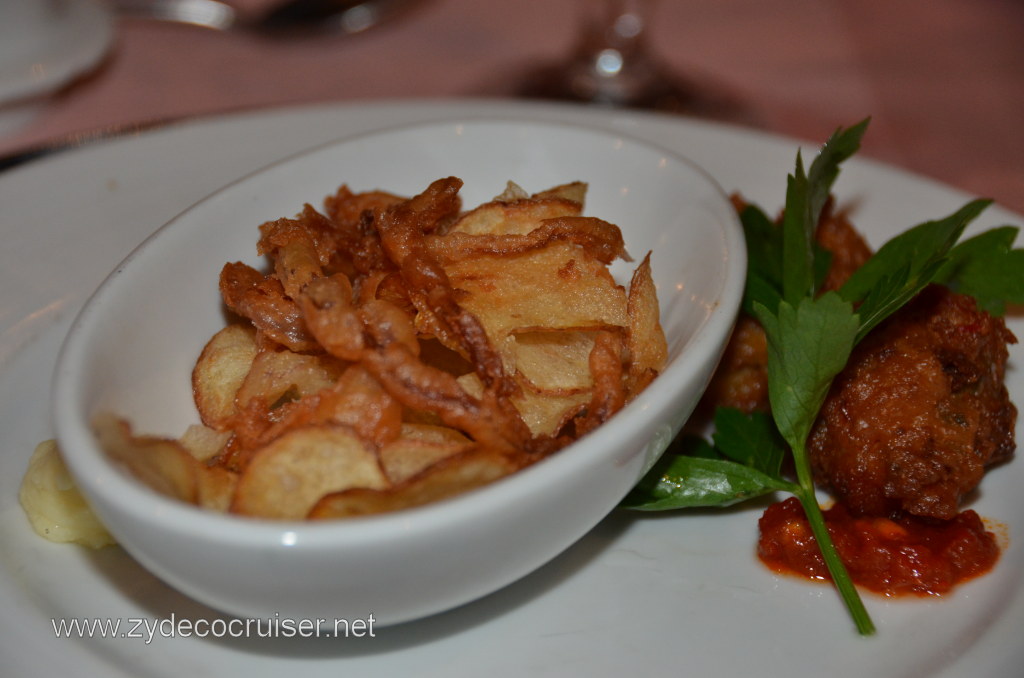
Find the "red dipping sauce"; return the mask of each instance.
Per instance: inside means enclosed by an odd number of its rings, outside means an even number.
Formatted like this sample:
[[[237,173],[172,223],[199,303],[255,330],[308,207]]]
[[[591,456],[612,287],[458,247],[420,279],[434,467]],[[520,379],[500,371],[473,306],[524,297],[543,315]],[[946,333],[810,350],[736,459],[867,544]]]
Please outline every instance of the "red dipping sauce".
[[[963,511],[950,521],[936,521],[910,516],[895,519],[851,516],[844,506],[837,504],[824,512],[826,522],[837,550],[855,584],[887,596],[944,594],[961,582],[988,572],[998,559],[1000,551],[995,535],[987,530],[977,513],[972,510]],[[795,573],[809,578],[826,580],[830,577],[799,501],[792,497],[769,507],[759,521],[760,533],[758,556],[772,569],[781,573]]]

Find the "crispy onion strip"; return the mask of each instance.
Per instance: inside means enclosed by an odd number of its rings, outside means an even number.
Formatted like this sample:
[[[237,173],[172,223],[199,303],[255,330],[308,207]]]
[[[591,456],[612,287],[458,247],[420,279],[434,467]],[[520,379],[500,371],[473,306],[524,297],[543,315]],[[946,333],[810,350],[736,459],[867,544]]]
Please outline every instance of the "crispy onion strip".
[[[423,192],[407,202],[385,211],[379,223],[382,245],[398,266],[410,299],[419,312],[430,318],[430,325],[444,344],[466,355],[475,367],[487,390],[494,390],[500,398],[506,398],[518,393],[518,387],[505,372],[501,358],[492,345],[479,319],[459,305],[446,272],[425,246],[424,239],[440,222],[454,214],[459,205],[457,194],[462,185],[461,180],[451,177],[435,181]]]
[[[567,216],[544,220],[540,226],[527,234],[475,234],[459,232],[451,232],[441,236],[427,236],[425,243],[431,255],[443,265],[483,255],[493,255],[504,256],[518,254],[542,248],[556,241],[568,241],[583,247],[589,254],[606,265],[618,258],[628,261],[632,260],[626,251],[621,231],[617,226],[597,218],[577,216]]]
[[[297,352],[315,350],[319,347],[307,328],[298,305],[286,295],[281,283],[276,277],[266,276],[244,263],[227,263],[223,268],[220,277],[220,290],[225,304],[236,313],[250,320],[257,329],[273,340]]]

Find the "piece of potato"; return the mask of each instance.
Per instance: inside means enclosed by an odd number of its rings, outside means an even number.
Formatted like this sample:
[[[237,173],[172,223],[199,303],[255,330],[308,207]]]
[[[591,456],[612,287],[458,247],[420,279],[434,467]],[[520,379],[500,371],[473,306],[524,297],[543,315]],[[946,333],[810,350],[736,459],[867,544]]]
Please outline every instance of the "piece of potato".
[[[215,429],[225,430],[236,410],[235,397],[248,372],[258,352],[254,330],[251,325],[231,324],[218,331],[209,341],[202,351],[193,370],[192,379],[194,399],[203,423]]]
[[[439,460],[466,450],[474,444],[460,432],[449,427],[417,423],[404,423],[401,429],[401,435],[381,448],[379,454],[381,464],[387,476],[392,483],[399,483],[413,476]]]
[[[302,519],[322,496],[350,488],[384,488],[389,484],[375,454],[347,429],[337,426],[310,426],[289,431],[257,452],[239,478],[231,508],[233,512],[245,515],[279,519]]]
[[[668,352],[666,340],[660,321],[660,309],[655,285],[651,276],[650,252],[633,273],[628,295],[627,310],[629,321],[629,331],[627,339],[627,346],[632,359],[629,369],[631,391],[635,391],[643,384],[648,383],[651,374],[660,373],[667,361]]]
[[[591,374],[594,381],[590,401],[587,405],[584,417],[576,420],[576,434],[581,436],[591,431],[603,423],[624,406],[627,396],[624,367],[625,340],[621,332],[607,331],[596,332],[594,346],[589,359]]]
[[[307,516],[311,519],[343,518],[388,512],[422,505],[458,495],[487,484],[508,475],[518,469],[518,465],[507,457],[486,448],[475,447],[458,454],[446,457],[400,484],[384,489],[357,488],[326,495],[314,505]]]
[[[63,543],[75,543],[94,549],[117,543],[95,515],[77,488],[61,457],[56,441],[46,440],[37,445],[31,457],[19,490],[19,501],[35,532],[49,541]]]
[[[591,397],[590,391],[567,394],[545,393],[538,393],[524,387],[522,394],[513,398],[513,403],[534,436],[555,435],[574,417],[584,410]]]
[[[520,393],[512,397],[511,401],[533,436],[554,435],[564,427],[566,423],[583,410],[591,398],[590,390],[570,394],[542,393],[535,391],[527,384],[520,382],[521,388]],[[470,373],[458,378],[459,384],[471,395],[479,398],[483,393],[483,385],[476,374]]]
[[[485,256],[453,263],[445,269],[452,285],[460,294],[460,304],[479,318],[492,341],[498,346],[509,334],[547,328],[587,330],[611,326],[624,327],[628,324],[625,290],[614,281],[604,264],[590,256],[580,247],[568,242],[556,242],[545,248],[513,256]]]
[[[532,197],[536,199],[543,199],[554,198],[572,201],[580,204],[582,208],[585,204],[585,200],[588,188],[587,182],[575,181],[569,183],[563,184],[535,193]]]
[[[210,510],[223,513],[229,510],[239,478],[239,474],[218,466],[201,466],[197,475],[197,493],[196,502],[198,506]]]
[[[295,400],[329,387],[335,383],[342,370],[338,361],[327,356],[302,354],[283,349],[279,350],[265,350],[258,352],[236,393],[235,399],[239,408],[246,408],[251,400],[258,399],[264,408],[271,409],[288,400]]]
[[[158,492],[204,508],[221,512],[226,511],[231,500],[238,475],[223,468],[206,466],[193,456],[181,441],[155,437],[133,435],[127,423],[111,415],[99,415],[94,422],[94,429],[104,451],[147,485]],[[182,439],[191,440],[203,439],[200,444],[207,445],[211,439],[221,438],[225,435],[200,426],[192,426]],[[57,463],[49,459],[45,463]]]
[[[505,191],[491,202],[483,204],[462,214],[447,231],[480,235],[526,234],[540,226],[544,220],[568,216],[577,216],[582,213],[586,184],[579,182],[556,187],[530,197],[512,181]]]
[[[231,431],[219,431],[200,424],[195,424],[189,426],[179,440],[182,446],[196,459],[203,462],[210,460],[223,450],[231,436]]]
[[[514,341],[507,346],[511,353],[516,371],[538,392],[567,395],[589,390],[593,385],[588,362],[594,343],[593,332],[571,331],[546,331],[542,332],[527,332],[514,335]]]
[[[150,488],[164,495],[190,503],[195,503],[198,491],[198,471],[200,464],[178,441],[157,437],[133,435],[128,423],[112,415],[102,414],[95,418],[93,425],[99,444],[110,458],[124,467]]]

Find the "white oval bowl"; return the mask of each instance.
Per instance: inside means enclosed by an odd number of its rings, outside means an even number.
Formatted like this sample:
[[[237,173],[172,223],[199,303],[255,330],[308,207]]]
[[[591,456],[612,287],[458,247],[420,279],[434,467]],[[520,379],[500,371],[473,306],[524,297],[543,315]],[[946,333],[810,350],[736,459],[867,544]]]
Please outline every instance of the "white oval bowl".
[[[126,551],[165,582],[213,608],[242,617],[312,619],[373,618],[378,626],[424,617],[482,597],[533,571],[575,542],[610,512],[658,457],[692,411],[720,357],[737,312],[744,283],[746,255],[739,221],[726,196],[710,177],[683,157],[613,132],[564,125],[493,119],[470,119],[404,127],[352,138],[279,162],[214,193],[158,230],[116,268],[88,301],[69,332],[54,373],[53,400],[57,436],[69,468],[92,507]],[[255,253],[259,223],[298,213],[306,202],[316,205],[344,182],[357,191],[378,188],[410,196],[436,179],[450,174],[464,179],[463,205],[474,206],[501,192],[510,178],[531,192],[575,180],[589,182],[586,213],[620,225],[629,251],[638,261],[649,249],[671,356],[665,371],[638,397],[601,428],[540,463],[482,489],[443,502],[384,515],[324,523],[262,521],[208,512],[156,494],[110,462],[96,443],[89,424],[99,411],[126,416],[138,432],[176,437],[197,420],[189,376],[202,346],[226,320],[217,285],[220,270],[228,260],[262,264]],[[612,272],[625,284],[634,264],[618,263]]]

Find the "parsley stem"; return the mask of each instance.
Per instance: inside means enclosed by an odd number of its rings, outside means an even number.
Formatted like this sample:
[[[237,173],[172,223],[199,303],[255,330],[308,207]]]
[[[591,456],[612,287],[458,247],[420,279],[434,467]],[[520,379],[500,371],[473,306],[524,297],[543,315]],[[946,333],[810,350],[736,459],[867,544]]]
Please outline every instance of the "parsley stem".
[[[874,635],[875,627],[832,540],[816,497],[808,457],[804,449],[793,449],[793,453],[799,484],[795,494],[802,506],[833,582],[852,618],[859,633],[865,636]]]

